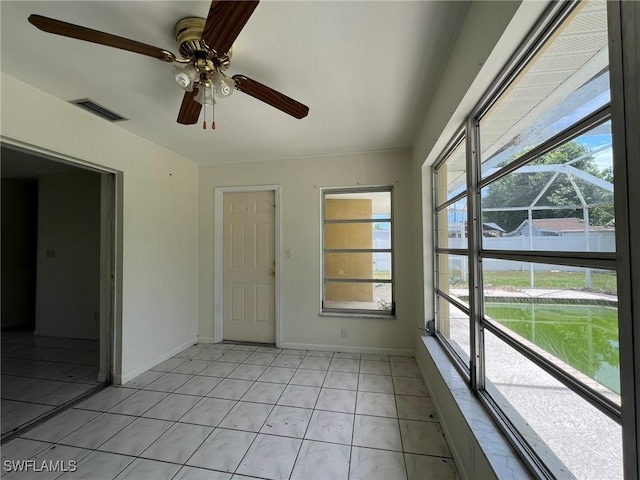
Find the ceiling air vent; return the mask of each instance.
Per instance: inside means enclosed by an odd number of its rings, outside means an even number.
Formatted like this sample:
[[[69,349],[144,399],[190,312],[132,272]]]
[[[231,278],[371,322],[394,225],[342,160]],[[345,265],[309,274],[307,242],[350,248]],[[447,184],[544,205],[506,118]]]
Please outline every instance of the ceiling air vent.
[[[104,107],[89,99],[70,100],[70,103],[74,104],[104,119],[111,122],[115,122],[127,120],[128,119]]]

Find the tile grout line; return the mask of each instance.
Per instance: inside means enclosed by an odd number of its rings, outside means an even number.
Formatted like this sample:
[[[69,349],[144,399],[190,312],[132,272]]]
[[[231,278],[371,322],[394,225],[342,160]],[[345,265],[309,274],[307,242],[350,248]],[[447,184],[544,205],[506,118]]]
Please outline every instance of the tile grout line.
[[[400,424],[400,416],[397,403],[395,383],[393,380],[395,376],[391,367],[391,362],[390,365],[392,383],[394,403],[396,408],[396,420],[398,424],[398,430],[400,438],[402,458],[405,470],[405,478],[408,479],[408,472],[404,445],[404,441]]]
[[[353,425],[352,429],[349,459],[348,480],[351,476],[351,471],[353,455],[355,431],[356,425],[356,415],[358,404],[358,396],[360,381],[360,376],[361,364],[362,360],[360,355],[360,361],[358,365],[358,370],[356,378],[356,389],[355,391],[356,399],[354,407],[353,420]]]
[[[319,388],[319,392],[311,412],[311,415],[307,424],[304,432],[302,436],[300,446],[297,451],[296,456],[293,463],[292,469],[289,475],[289,480],[291,478],[299,457],[299,455],[305,440],[306,440],[306,436],[318,403],[328,373],[327,369],[324,376],[323,381]],[[328,369],[333,357],[333,352],[331,358],[331,359],[327,368]],[[307,353],[304,358],[307,358],[308,352]],[[300,366],[296,371],[300,370]],[[320,358],[327,358],[325,357],[317,357]],[[303,360],[301,364],[305,361]],[[306,441],[311,441],[310,439]]]

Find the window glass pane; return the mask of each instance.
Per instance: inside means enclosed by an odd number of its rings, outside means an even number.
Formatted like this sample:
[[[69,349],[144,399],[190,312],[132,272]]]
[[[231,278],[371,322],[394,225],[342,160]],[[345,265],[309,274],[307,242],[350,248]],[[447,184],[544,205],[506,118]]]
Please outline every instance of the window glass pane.
[[[585,133],[483,188],[481,194],[483,224],[500,227],[492,234],[485,232],[482,240],[484,249],[579,251],[615,252],[615,218],[614,213],[611,123],[606,122]]]
[[[553,452],[542,457],[561,479],[563,474],[553,460],[554,453],[577,479],[623,479],[621,426],[591,405],[525,357],[514,350],[491,333],[485,329],[485,347],[487,391],[537,451],[541,452],[545,445],[535,441],[534,435],[524,433],[533,430]]]
[[[370,219],[391,219],[391,192],[385,191],[383,192],[332,193],[325,193],[325,220],[347,220]]]
[[[437,309],[437,330],[447,339],[449,344],[469,368],[470,348],[470,331],[469,316],[442,297],[438,296]]]
[[[461,193],[466,190],[466,156],[465,140],[463,139],[447,158],[443,164],[439,167],[436,173],[436,181],[437,203],[439,205]]]
[[[387,312],[392,311],[392,287],[390,283],[379,283],[381,284],[372,283],[337,282],[326,281],[325,286],[324,309],[335,309],[377,310]]]
[[[483,178],[516,159],[529,150],[610,102],[608,71],[608,44],[606,10],[606,2],[601,0],[588,0],[580,3],[573,12],[521,73],[498,99],[480,121],[480,137]]]
[[[467,219],[467,204],[466,197],[444,208],[438,212],[437,237],[437,246],[441,248],[467,248],[468,242]]]
[[[391,253],[377,252],[369,253],[325,253],[325,278],[330,279],[340,278],[363,279],[391,279]]]
[[[469,292],[468,287],[468,259],[466,256],[452,255],[440,253],[438,256],[438,287],[440,291],[448,294],[467,306],[468,303]]]
[[[619,404],[620,400],[620,373],[616,275],[613,271],[485,259],[482,263],[483,267],[485,317],[508,329],[508,334],[554,361],[560,368]]]

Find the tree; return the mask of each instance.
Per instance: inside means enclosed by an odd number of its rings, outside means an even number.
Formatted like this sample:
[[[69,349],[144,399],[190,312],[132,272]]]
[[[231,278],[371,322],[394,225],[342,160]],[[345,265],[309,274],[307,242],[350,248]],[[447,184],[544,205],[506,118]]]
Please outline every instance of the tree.
[[[520,173],[516,172],[505,176],[489,185],[483,193],[482,204],[483,208],[522,207],[522,210],[498,211],[487,211],[483,213],[483,223],[493,222],[499,225],[508,232],[513,230],[528,218],[527,208],[531,205],[553,177],[554,172],[538,172]],[[532,215],[534,219],[547,218],[583,218],[582,203],[567,174],[559,174],[536,202],[536,206],[576,207],[541,210],[533,210]],[[566,164],[570,162],[571,166],[604,180],[612,181],[612,169],[599,170],[588,147],[575,141],[571,141],[528,163],[527,165],[545,165]],[[573,179],[590,209],[590,225],[609,225],[613,219],[613,193],[584,180],[574,177]],[[510,163],[514,157],[506,160],[503,165]]]

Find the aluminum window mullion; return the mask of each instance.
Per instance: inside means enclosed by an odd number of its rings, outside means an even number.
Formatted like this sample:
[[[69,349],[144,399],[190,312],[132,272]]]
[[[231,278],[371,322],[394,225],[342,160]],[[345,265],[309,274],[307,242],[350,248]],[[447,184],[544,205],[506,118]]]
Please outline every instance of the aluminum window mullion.
[[[434,328],[432,334],[438,337],[439,327],[440,322],[438,312],[437,292],[440,288],[439,281],[439,276],[438,253],[440,248],[438,240],[439,223],[437,211],[434,207],[432,210],[432,244],[434,248],[432,250],[432,265],[433,275],[432,279],[434,287],[432,294],[433,308],[433,314]],[[432,206],[437,205],[437,193],[439,186],[436,166],[432,170]],[[445,150],[445,154],[436,164],[442,163],[451,150]],[[426,326],[426,317],[425,320],[425,328]]]
[[[387,223],[392,224],[392,220],[390,218],[378,219],[362,218],[364,219],[336,219],[324,220],[324,224],[342,224],[363,223]]]
[[[445,254],[463,256],[468,256],[468,250],[464,249],[459,249],[442,247],[437,249],[437,253],[440,254]]]
[[[464,191],[439,205],[435,208],[436,212],[437,213],[461,200],[467,196],[467,192],[465,189]]]
[[[391,186],[382,185],[376,186],[359,186],[339,188],[323,188],[325,194],[331,195],[338,194],[368,193],[388,192],[391,190]]]
[[[484,389],[485,380],[484,336],[481,321],[483,316],[482,273],[482,260],[480,253],[482,239],[481,192],[479,185],[481,169],[479,150],[479,129],[475,118],[469,116],[466,127],[467,139],[466,147],[468,200],[467,205],[468,245],[469,296],[470,340],[470,373],[471,387],[475,394],[479,391]]]
[[[579,252],[571,252],[523,250],[481,250],[480,254],[483,259],[493,259],[557,265],[615,270],[617,265],[617,258],[615,253]]]
[[[393,279],[382,279],[362,278],[358,279],[354,278],[335,278],[325,277],[324,282],[327,283],[389,283],[389,284],[393,283]]]
[[[453,297],[439,289],[436,290],[437,295],[443,298],[460,310],[468,316],[470,315],[469,307],[463,304],[457,300]]]
[[[332,308],[328,307],[323,310],[322,314],[345,314],[348,316],[362,316],[368,318],[376,318],[391,319],[395,314],[395,310],[371,310],[361,309],[339,308]]]
[[[395,243],[394,239],[395,235],[395,229],[393,225],[393,221],[395,218],[395,210],[394,191],[393,187],[389,187],[390,209],[390,223],[391,227],[390,234],[390,243],[391,251],[393,252],[395,248]],[[396,308],[395,281],[395,261],[393,253],[391,253],[391,260],[390,273],[392,282],[391,283],[391,311],[394,316],[396,313]]]
[[[325,248],[324,251],[326,253],[392,253],[392,249],[366,249],[362,248],[352,249],[337,249]]]

